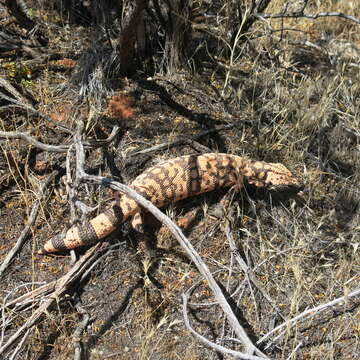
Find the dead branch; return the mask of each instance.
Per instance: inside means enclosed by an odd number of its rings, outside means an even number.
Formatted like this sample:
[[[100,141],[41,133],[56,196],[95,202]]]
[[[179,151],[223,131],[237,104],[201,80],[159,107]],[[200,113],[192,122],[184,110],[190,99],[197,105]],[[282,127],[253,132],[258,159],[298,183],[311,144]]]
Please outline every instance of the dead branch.
[[[44,46],[48,44],[48,40],[41,31],[39,26],[33,19],[28,16],[27,11],[28,13],[28,8],[24,0],[4,0],[10,14],[15,17],[19,25],[20,26],[27,30],[30,37],[36,37],[36,39],[40,44]]]
[[[2,93],[0,93],[0,98],[2,98],[6,100],[20,108],[38,116],[50,123],[61,130],[68,133],[73,134],[74,131],[63,125],[58,123],[55,121],[50,117],[38,110],[37,110],[30,105],[24,103],[7,96]]]
[[[74,353],[74,360],[81,360],[83,357],[83,348],[81,342],[81,334],[83,333],[87,326],[90,320],[90,316],[83,306],[81,305],[81,301],[79,296],[76,293],[75,300],[76,302],[75,307],[78,313],[81,314],[82,318],[81,322],[78,325],[72,336],[75,350]]]
[[[127,16],[123,23],[123,30],[122,32],[118,50],[120,55],[120,68],[122,73],[126,74],[132,71],[133,67],[135,51],[136,37],[138,28],[142,20],[142,14],[146,6],[147,0],[136,0],[128,4],[130,8],[129,8]]]
[[[225,224],[224,231],[230,246],[230,249],[237,262],[242,269],[248,282],[251,282],[261,293],[274,309],[279,316],[285,321],[285,318],[281,311],[278,307],[275,302],[265,290],[257,279],[253,272],[242,258],[238,250],[234,239],[232,234],[231,223],[229,219],[225,216]]]
[[[5,31],[0,31],[0,38],[3,42],[1,44],[1,48],[7,50],[12,50],[19,49],[21,50],[29,56],[35,59],[40,59],[44,60],[47,56],[43,54],[36,49],[33,48],[26,43],[26,41],[21,39],[22,38],[14,38],[14,36],[6,33]]]
[[[349,298],[355,297],[360,295],[360,289],[356,289],[348,294],[324,304],[318,306],[313,308],[308,309],[293,318],[288,320],[282,324],[276,327],[269,332],[258,340],[257,343],[258,345],[262,343],[274,333],[285,327],[288,330],[302,318],[312,317],[319,314],[321,312],[342,302],[347,302]],[[283,336],[282,334],[277,337]]]
[[[7,91],[12,95],[19,101],[28,105],[31,106],[31,105],[28,100],[19,93],[18,90],[15,89],[10,82],[3,78],[0,78],[0,86],[4,87],[6,91]]]
[[[253,15],[261,19],[262,18],[270,18],[274,19],[279,18],[296,18],[317,19],[323,17],[340,17],[354,22],[358,24],[360,24],[360,19],[357,18],[351,15],[349,15],[339,12],[323,12],[315,14],[306,14],[302,11],[298,12],[288,13],[269,14],[259,13],[257,13]]]
[[[69,272],[56,282],[55,289],[46,299],[42,299],[43,301],[40,306],[31,316],[8,340],[0,349],[0,358],[8,351],[11,346],[21,338],[26,331],[27,331],[39,321],[40,321],[44,313],[46,313],[52,304],[60,299],[83,274],[92,264],[101,253],[100,249],[104,248],[104,243],[98,243],[86,252],[84,256],[80,258],[76,264],[68,271]]]
[[[20,296],[8,302],[5,302],[3,306],[5,310],[6,309],[13,309],[14,313],[24,309],[29,310],[30,307],[33,306],[43,300],[44,297],[55,291],[57,283],[62,280],[55,280],[49,283],[43,285]],[[97,257],[81,276],[79,280],[80,283],[85,279],[96,265],[101,262],[104,257],[108,256],[109,253],[117,250],[114,250],[122,245],[120,244],[114,244],[106,247],[106,251],[101,256]]]
[[[13,360],[17,359],[18,352],[19,352],[26,339],[27,339],[30,333],[30,329],[28,329],[17,346],[16,347],[14,351],[9,359],[9,360]]]
[[[0,138],[15,139],[19,139],[27,141],[30,144],[42,150],[50,152],[63,153],[68,152],[72,145],[51,145],[42,143],[35,139],[35,138],[24,132],[19,132],[9,131],[11,132],[0,131]],[[112,142],[119,132],[120,128],[116,125],[107,139],[95,140],[84,141],[84,147],[88,149],[100,147],[105,146]]]
[[[11,132],[0,131],[0,138],[15,139],[19,139],[24,140],[30,144],[42,150],[50,152],[55,152],[60,153],[67,152],[69,147],[68,145],[50,145],[42,143],[38,141],[27,133],[23,132],[19,132],[9,131]]]
[[[130,153],[128,156],[134,156],[140,154],[144,154],[153,152],[174,147],[191,142],[191,141],[195,141],[207,135],[215,133],[224,130],[230,129],[235,127],[241,124],[247,125],[251,125],[251,122],[244,120],[240,120],[232,124],[216,127],[212,129],[207,130],[195,135],[190,139],[186,138],[175,140],[171,142],[167,142],[153,146],[144,150],[142,150]]]
[[[187,143],[191,145],[193,141],[210,134],[235,127],[240,123],[247,125],[252,124],[247,121],[237,121],[236,123],[217,127],[216,128],[204,131],[194,136],[190,139],[180,139],[170,142],[159,144],[149,148],[128,154],[128,156],[132,156],[149,153],[161,150],[178,146]],[[45,151],[52,152],[63,153],[68,151],[71,145],[51,145],[42,143],[32,137],[28,133],[22,132],[10,132],[0,131],[0,138],[17,139],[24,140],[36,147]],[[83,141],[83,146],[87,149],[105,146],[112,142],[121,129],[116,125],[107,139]]]
[[[81,341],[81,334],[85,329],[90,319],[90,316],[82,306],[80,298],[76,291],[74,295],[75,299],[75,307],[77,311],[82,317],[82,321],[78,323],[78,324],[72,336],[73,340],[74,352],[74,360],[79,360],[83,358],[83,347]],[[71,148],[70,148],[67,155],[66,166],[66,187],[70,205],[70,219],[73,224],[76,219],[76,194],[78,189],[80,185],[81,180],[76,171],[75,176],[72,180],[71,173],[71,167],[70,158],[72,155]],[[76,132],[74,138],[74,144],[81,142],[82,135],[84,127],[83,121],[78,121]],[[71,255],[72,261],[75,262],[76,258],[75,250],[71,249]],[[82,212],[82,220],[84,220],[84,212]]]
[[[203,336],[198,333],[191,327],[187,313],[187,301],[188,297],[186,294],[182,294],[183,303],[182,307],[185,326],[194,336],[207,346],[212,348],[217,351],[225,355],[230,355],[236,357],[234,358],[249,360],[257,360],[270,359],[267,357],[261,357],[255,356],[240,352],[235,351],[214,343],[210,341]]]
[[[55,170],[48,177],[43,183],[39,190],[38,197],[35,203],[32,208],[27,224],[21,233],[16,243],[10,252],[8,253],[0,267],[0,278],[4,272],[12,261],[17,253],[19,252],[30,234],[31,228],[34,224],[36,220],[41,203],[47,193],[47,189],[51,181],[55,178],[59,171]]]
[[[15,309],[15,311],[21,310],[32,304],[37,303],[46,296],[55,290],[57,282],[57,279],[47,284],[43,285],[36,289],[32,290],[9,302],[4,304],[5,309]]]
[[[249,15],[245,21],[241,29],[241,33],[247,33],[248,31],[255,22],[257,20],[256,13],[260,12],[261,13],[266,9],[271,2],[271,0],[259,0],[256,4],[256,2],[257,1],[253,0],[251,6],[249,10]],[[246,14],[246,10],[244,14],[241,15],[245,16]]]
[[[120,128],[118,125],[115,125],[112,130],[108,138],[104,139],[97,140],[93,140],[83,141],[83,144],[85,148],[95,148],[105,146],[110,144],[116,137],[119,134]]]

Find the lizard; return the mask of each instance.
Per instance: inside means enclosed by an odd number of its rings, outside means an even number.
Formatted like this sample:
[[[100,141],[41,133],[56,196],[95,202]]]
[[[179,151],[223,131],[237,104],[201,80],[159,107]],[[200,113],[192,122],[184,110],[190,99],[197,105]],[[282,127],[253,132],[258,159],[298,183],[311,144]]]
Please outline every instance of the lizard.
[[[283,164],[251,160],[240,156],[223,153],[207,153],[205,154],[187,155],[170,159],[159,163],[149,168],[134,179],[130,186],[134,190],[159,208],[177,201],[221,188],[228,188],[235,187],[238,192],[246,183],[270,190],[290,192],[295,194],[305,188]],[[110,234],[121,224],[131,219],[131,225],[137,231],[143,234],[143,210],[132,198],[126,195],[122,195],[107,208],[107,209],[91,220],[79,226],[72,227],[66,232],[58,235],[47,241],[37,253],[44,254],[62,251],[96,243]]]

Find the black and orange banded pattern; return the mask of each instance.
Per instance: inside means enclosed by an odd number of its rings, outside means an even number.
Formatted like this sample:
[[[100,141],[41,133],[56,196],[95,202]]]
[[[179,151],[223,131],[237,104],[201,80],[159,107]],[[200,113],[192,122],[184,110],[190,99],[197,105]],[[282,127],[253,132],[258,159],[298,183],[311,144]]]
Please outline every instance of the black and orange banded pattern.
[[[129,185],[141,195],[158,207],[162,207],[168,204],[196,195],[214,190],[218,188],[236,186],[239,190],[245,182],[256,186],[271,189],[290,190],[297,192],[301,190],[302,186],[284,165],[277,163],[267,163],[259,161],[252,161],[239,156],[226,154],[209,153],[207,154],[182,156],[162,162],[146,170]],[[59,235],[48,241],[39,252],[41,254],[75,248],[94,243],[105,237],[115,230],[117,226],[131,218],[133,219],[132,225],[139,230],[142,226],[141,208],[135,201],[126,195],[122,195],[118,201],[113,203],[106,211],[79,227],[70,228],[64,235]]]

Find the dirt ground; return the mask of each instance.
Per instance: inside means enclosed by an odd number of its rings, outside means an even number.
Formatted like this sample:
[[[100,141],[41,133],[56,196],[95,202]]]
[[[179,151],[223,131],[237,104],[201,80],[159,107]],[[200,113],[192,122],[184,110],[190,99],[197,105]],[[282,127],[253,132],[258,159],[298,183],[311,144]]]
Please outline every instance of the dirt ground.
[[[57,123],[73,130],[72,135],[22,109],[5,107],[8,103],[0,96],[1,131],[27,132],[44,144],[71,144],[78,119],[85,119],[85,139],[107,139],[115,125],[120,128],[116,138],[105,146],[86,151],[86,173],[110,177],[127,185],[146,168],[162,160],[185,154],[209,152],[225,152],[269,162],[284,163],[305,186],[307,190],[297,196],[264,192],[247,185],[232,201],[224,216],[214,216],[225,189],[184,200],[163,210],[182,226],[189,211],[193,216],[184,232],[210,270],[253,343],[271,359],[360,359],[360,300],[352,293],[360,288],[359,225],[360,131],[360,25],[338,17],[315,20],[291,20],[286,24],[303,33],[284,32],[281,43],[276,33],[257,38],[231,66],[219,57],[192,72],[188,69],[167,73],[159,71],[149,75],[139,72],[131,77],[114,77],[108,95],[102,99],[89,97],[81,104],[74,100],[80,89],[72,81],[85,45],[77,39],[90,39],[90,28],[78,25],[65,26],[55,11],[41,9],[34,14],[48,24],[49,47],[67,56],[42,66],[22,65],[32,76],[28,78],[10,73],[15,54],[1,54],[1,73],[30,103]],[[73,359],[77,346],[82,348],[82,359],[222,359],[231,358],[204,345],[184,325],[182,293],[189,295],[187,312],[192,328],[210,341],[236,351],[244,351],[205,280],[167,228],[158,226],[153,229],[156,257],[145,277],[144,259],[137,247],[137,238],[127,223],[98,246],[92,269],[74,281],[28,331],[24,330],[24,341],[15,353],[16,341],[5,355],[15,354],[14,359]],[[26,242],[0,278],[0,297],[2,308],[0,350],[49,298],[53,288],[37,297],[32,291],[64,278],[74,267],[68,252],[54,256],[38,256],[37,251],[45,241],[69,227],[73,218],[69,194],[73,190],[65,185],[67,164],[74,171],[74,156],[43,150],[22,140],[0,138],[0,265],[4,261],[29,221],[34,205],[39,206],[37,219],[30,227]],[[75,188],[75,199],[90,207],[89,218],[105,209],[114,193],[102,186],[82,183]],[[261,339],[278,326],[309,309],[309,314]],[[316,307],[345,296],[344,300],[321,310]],[[80,259],[90,249],[81,249],[75,253]],[[41,197],[40,186],[52,176]],[[329,11],[351,11],[331,5]],[[230,250],[230,236],[235,241],[236,251]],[[21,303],[24,293],[29,297],[25,307]],[[301,43],[304,39],[318,46]],[[331,41],[322,36],[331,33]],[[79,207],[75,218],[81,219]],[[9,95],[0,84],[0,91]]]

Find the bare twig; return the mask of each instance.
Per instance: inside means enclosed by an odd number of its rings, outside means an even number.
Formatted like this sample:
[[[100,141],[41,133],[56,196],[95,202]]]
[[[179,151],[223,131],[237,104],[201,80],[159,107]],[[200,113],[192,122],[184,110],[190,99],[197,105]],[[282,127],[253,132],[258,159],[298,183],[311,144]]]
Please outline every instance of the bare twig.
[[[38,303],[45,297],[49,294],[54,291],[59,280],[55,280],[28,292],[13,300],[4,303],[4,308],[9,309],[14,309],[14,313],[20,310],[28,309],[28,307]],[[78,282],[82,282],[89,274],[96,265],[105,257],[111,252],[115,251],[114,249],[123,245],[121,244],[114,244],[107,247],[101,256],[97,257],[81,276]]]
[[[293,356],[297,351],[303,344],[301,341],[300,343],[298,343],[296,347],[292,350],[290,355],[288,356],[286,360],[290,360],[293,359]]]
[[[78,323],[73,335],[74,356],[74,360],[78,360],[82,359],[83,355],[83,348],[81,340],[81,336],[87,325],[89,321],[90,317],[86,310],[82,307],[80,297],[76,291],[74,295],[75,299],[75,307],[77,311],[82,317],[82,321]],[[76,219],[76,193],[80,185],[81,179],[77,170],[74,179],[72,179],[71,174],[70,158],[71,154],[71,149],[69,149],[67,160],[67,182],[66,180],[67,192],[69,197],[71,220],[72,224]],[[81,143],[84,124],[82,121],[78,121],[76,132],[74,138],[74,146],[76,147],[78,143]],[[76,258],[75,250],[71,250],[71,256],[74,263]],[[76,165],[76,170],[78,169],[78,162]],[[82,218],[84,217],[84,213],[82,213]]]
[[[234,358],[249,360],[258,360],[269,359],[266,357],[261,357],[255,356],[240,352],[229,349],[222,346],[214,343],[210,341],[203,336],[196,332],[191,326],[188,318],[187,311],[187,301],[188,297],[184,294],[182,294],[183,304],[182,308],[185,326],[194,336],[207,346],[208,346],[221,353],[225,355],[230,355],[236,357]]]
[[[2,93],[0,93],[0,98],[2,98],[17,106],[18,107],[36,115],[41,117],[43,119],[52,124],[63,131],[68,133],[73,134],[73,130],[72,130],[65,126],[56,122],[49,116],[34,108],[30,105],[14,99],[5,95]]]
[[[299,320],[305,317],[312,317],[327,309],[340,303],[345,302],[349,299],[360,295],[360,289],[357,289],[344,296],[333,300],[329,302],[318,306],[313,308],[308,309],[300,314],[293,318],[288,320],[282,324],[276,327],[269,332],[257,341],[257,345],[262,343],[275,332],[279,331],[279,330],[284,328],[289,329]]]
[[[10,132],[0,131],[0,138],[15,139],[19,139],[27,141],[30,144],[42,150],[50,152],[64,153],[67,152],[72,145],[51,145],[40,142],[33,137],[27,133],[23,132],[9,131]],[[92,148],[101,147],[106,145],[110,143],[118,134],[120,130],[118,126],[114,126],[111,133],[107,139],[95,140],[84,141],[84,148]]]
[[[185,138],[178,139],[171,142],[168,142],[156,145],[146,149],[138,151],[128,154],[128,156],[134,156],[140,154],[144,154],[153,152],[165,149],[167,149],[187,143],[190,141],[195,141],[207,135],[218,132],[223,130],[227,130],[237,126],[237,125],[242,124],[247,125],[251,125],[250,121],[243,120],[239,120],[232,124],[220,126],[212,129],[207,130],[193,136],[190,140]]]
[[[16,243],[12,249],[7,255],[0,267],[0,278],[2,275],[16,255],[21,249],[29,235],[30,235],[31,229],[35,222],[37,217],[41,202],[47,194],[46,190],[48,186],[58,173],[57,169],[56,171],[52,172],[41,186],[39,191],[38,198],[32,208],[27,224],[21,233]]]
[[[9,360],[13,360],[17,359],[18,352],[19,352],[23,344],[29,335],[30,331],[30,329],[28,329],[17,346],[16,347],[11,356],[9,359]]]
[[[19,49],[23,51],[31,57],[35,59],[38,58],[43,58],[43,60],[45,60],[47,56],[43,54],[36,49],[26,44],[26,41],[21,39],[20,37],[16,38],[12,35],[8,34],[4,31],[0,31],[0,39],[6,44],[6,48],[10,50]]]
[[[10,82],[3,78],[0,78],[0,86],[1,86],[7,91],[13,95],[18,101],[25,103],[30,106],[30,104],[28,100],[19,93],[17,89],[14,88]]]
[[[284,320],[286,319],[278,307],[275,302],[265,290],[259,282],[253,272],[242,258],[236,246],[232,233],[230,220],[226,216],[225,221],[225,234],[228,240],[232,253],[240,267],[241,267],[244,273],[246,278],[253,283],[256,288],[261,292],[264,297],[270,304],[274,309],[279,316]]]
[[[52,152],[62,153],[67,151],[69,147],[68,145],[50,145],[42,143],[38,141],[27,133],[23,132],[19,132],[11,131],[7,132],[3,131],[0,131],[0,138],[15,139],[19,139],[27,141],[30,144],[40,149],[45,151]]]
[[[6,295],[4,296],[3,297],[1,305],[1,315],[0,326],[1,327],[0,334],[0,346],[2,345],[4,340],[5,330],[13,321],[14,318],[19,316],[17,312],[15,311],[7,311],[6,303],[11,296],[22,288],[28,287],[28,286],[32,287],[37,283],[30,282],[32,283],[24,283],[6,292]]]
[[[253,15],[259,18],[274,18],[272,19],[279,18],[300,18],[315,19],[323,17],[341,17],[346,19],[358,23],[356,24],[360,24],[360,19],[357,18],[351,15],[349,15],[339,12],[323,12],[315,14],[306,14],[301,11],[300,12],[288,13],[269,14],[257,13]]]
[[[26,141],[32,145],[36,147],[45,151],[52,152],[63,153],[68,151],[71,145],[51,145],[40,142],[30,135],[28,133],[11,131],[7,132],[3,131],[0,131],[0,138],[17,139],[21,139]],[[191,140],[187,139],[182,139],[176,140],[172,142],[156,145],[150,148],[132,153],[127,156],[132,156],[140,154],[144,154],[180,145],[184,143],[189,143],[189,141],[198,139],[209,134],[220,131],[230,129],[236,126],[238,122],[236,124],[232,124],[226,125],[202,132],[194,136]],[[107,139],[97,140],[90,140],[82,142],[85,148],[90,148],[101,147],[106,145],[110,143],[117,135],[120,129],[118,126],[114,126],[111,133]],[[245,121],[240,123],[249,124]]]
[[[91,140],[83,141],[83,144],[85,148],[93,148],[105,146],[111,143],[116,137],[119,134],[120,128],[118,125],[115,125],[112,130],[109,136],[105,139],[95,140]]]
[[[75,307],[78,313],[80,313],[82,317],[82,320],[78,325],[72,336],[74,344],[75,351],[74,354],[74,360],[81,360],[83,357],[83,352],[81,340],[81,335],[86,328],[89,322],[90,318],[90,316],[82,305],[80,299],[78,295],[76,295],[76,302]]]
[[[57,282],[57,280],[55,280],[47,284],[45,284],[36,289],[32,290],[29,292],[24,294],[19,297],[4,304],[5,309],[10,309],[14,308],[17,311],[23,309],[32,304],[40,301],[46,296],[55,290]]]
[[[0,349],[0,358],[3,358],[3,356],[13,344],[21,338],[25,332],[29,329],[41,319],[44,313],[46,313],[52,304],[60,299],[69,289],[82,275],[93,262],[102,253],[98,250],[105,244],[99,243],[86,252],[84,256],[80,258],[78,262],[70,269],[66,275],[59,279],[56,283],[54,292],[44,299],[41,305],[30,317],[7,341]]]

